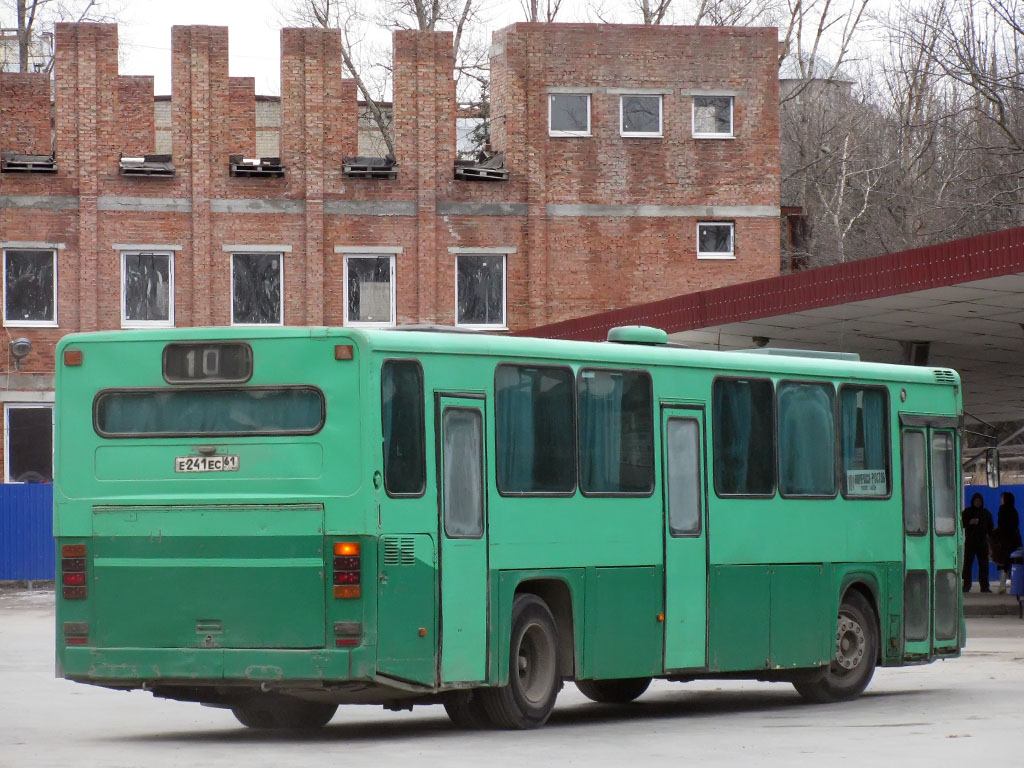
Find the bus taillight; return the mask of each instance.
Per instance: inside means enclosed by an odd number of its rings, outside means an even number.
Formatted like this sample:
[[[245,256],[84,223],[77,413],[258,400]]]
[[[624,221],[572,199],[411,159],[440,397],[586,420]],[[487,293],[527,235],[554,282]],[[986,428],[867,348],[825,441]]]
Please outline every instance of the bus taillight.
[[[349,599],[361,597],[360,582],[361,558],[359,542],[336,542],[333,546],[333,596],[338,599]]]
[[[64,599],[85,599],[87,595],[86,550],[86,544],[72,544],[61,546],[62,595]]]

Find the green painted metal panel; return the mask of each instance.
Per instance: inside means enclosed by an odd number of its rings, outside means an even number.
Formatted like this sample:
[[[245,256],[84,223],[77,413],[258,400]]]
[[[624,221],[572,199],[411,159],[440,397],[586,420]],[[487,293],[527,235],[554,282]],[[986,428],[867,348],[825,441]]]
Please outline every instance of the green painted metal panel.
[[[426,535],[397,536],[385,535],[380,538],[378,549],[378,567],[377,670],[382,674],[425,684],[434,684],[436,675],[436,651],[437,647],[435,587],[436,583],[436,560],[433,539]]]
[[[586,569],[586,609],[585,646],[582,678],[623,678],[658,675],[662,672],[663,629],[657,615],[663,611],[662,584],[663,574],[660,567],[619,567]]]
[[[770,575],[768,567],[759,565],[735,566],[716,565],[710,570],[709,603],[709,669],[713,671],[733,671],[766,669],[770,664]]]
[[[440,678],[441,683],[460,682],[481,682],[486,680],[488,575],[486,523],[487,515],[487,499],[482,472],[479,477],[464,478],[469,484],[480,483],[476,488],[455,484],[445,489],[446,471],[463,462],[482,462],[486,432],[483,428],[483,400],[439,396],[440,430],[439,445],[447,445],[438,463],[441,518],[440,595],[441,625]],[[476,523],[453,519],[455,504],[464,502],[458,495],[471,490],[479,494],[478,501],[482,506],[475,512],[483,518]],[[478,427],[467,427],[465,432],[445,431],[445,414],[461,413],[478,414]],[[466,534],[458,533],[463,524],[472,531]]]
[[[831,578],[822,565],[778,565],[771,568],[770,659],[772,668],[789,668],[817,666],[828,663],[833,653],[835,616],[833,609]]]

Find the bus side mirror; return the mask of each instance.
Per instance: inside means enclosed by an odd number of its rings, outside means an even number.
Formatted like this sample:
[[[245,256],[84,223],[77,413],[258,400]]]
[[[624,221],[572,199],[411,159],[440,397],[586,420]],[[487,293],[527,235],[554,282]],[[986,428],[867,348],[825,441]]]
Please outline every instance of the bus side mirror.
[[[989,488],[1000,488],[1000,474],[999,453],[997,448],[987,448],[985,454],[985,465],[987,484]]]

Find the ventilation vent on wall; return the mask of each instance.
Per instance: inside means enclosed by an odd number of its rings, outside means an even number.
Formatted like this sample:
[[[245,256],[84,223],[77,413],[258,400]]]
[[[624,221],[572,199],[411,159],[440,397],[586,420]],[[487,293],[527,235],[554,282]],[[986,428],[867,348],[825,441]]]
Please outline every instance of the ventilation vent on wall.
[[[412,537],[384,537],[384,565],[388,566],[411,565],[415,563],[414,540]]]
[[[945,384],[956,384],[956,379],[954,374],[952,371],[943,369],[937,369],[933,371],[935,379],[938,383]]]

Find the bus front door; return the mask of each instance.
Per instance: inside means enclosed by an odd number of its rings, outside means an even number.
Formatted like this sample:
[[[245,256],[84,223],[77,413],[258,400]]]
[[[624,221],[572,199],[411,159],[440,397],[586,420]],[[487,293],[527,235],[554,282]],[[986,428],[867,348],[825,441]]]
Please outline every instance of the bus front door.
[[[704,453],[704,409],[673,407],[664,407],[662,413],[662,451],[664,486],[665,627],[664,648],[664,664],[666,671],[706,667],[707,607],[706,492],[702,457]]]
[[[483,682],[486,678],[488,581],[485,463],[485,401],[482,397],[438,395],[436,408],[439,506],[440,578],[440,633],[441,641],[439,678],[441,682]]]
[[[959,646],[960,584],[958,557],[957,514],[959,507],[957,442],[953,428],[938,428],[925,419],[905,418],[901,436],[903,488],[902,492],[905,554],[903,614],[904,618],[904,656],[910,659],[928,658],[947,649],[953,650]]]

